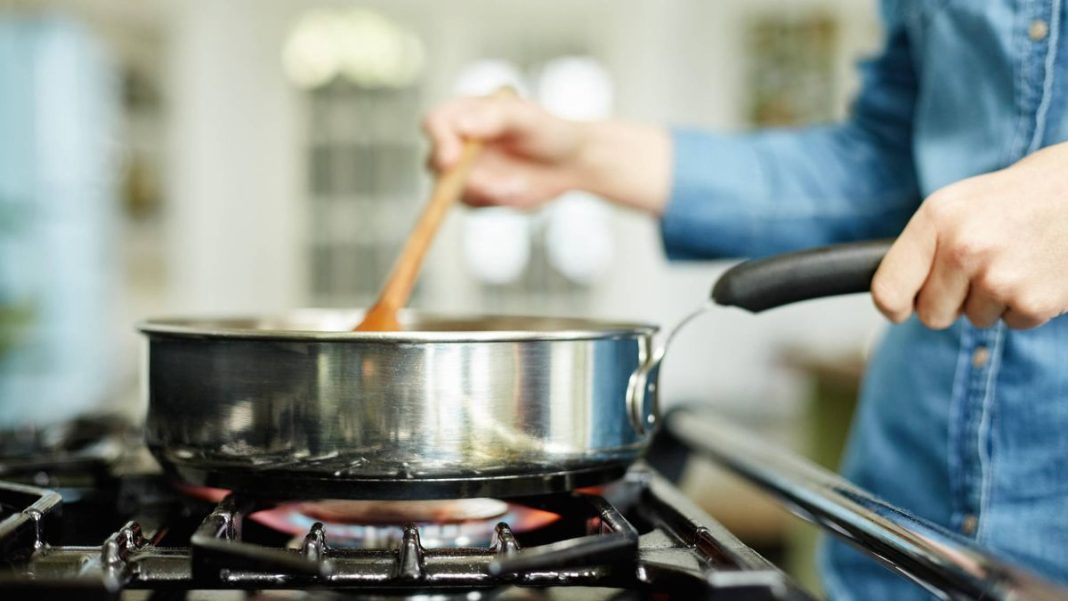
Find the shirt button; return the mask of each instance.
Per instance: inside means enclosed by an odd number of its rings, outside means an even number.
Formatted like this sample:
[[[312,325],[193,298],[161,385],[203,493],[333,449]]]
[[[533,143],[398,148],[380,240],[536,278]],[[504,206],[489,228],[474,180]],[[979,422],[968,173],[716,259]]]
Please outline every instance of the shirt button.
[[[971,536],[975,534],[978,524],[978,519],[976,515],[972,514],[966,514],[963,519],[960,528],[961,532],[967,536]]]
[[[974,351],[972,355],[972,366],[977,369],[984,367],[988,363],[990,356],[990,352],[986,346],[979,346]]]
[[[1049,33],[1049,25],[1045,20],[1037,19],[1030,24],[1028,31],[1029,38],[1034,42],[1039,42],[1045,39]]]

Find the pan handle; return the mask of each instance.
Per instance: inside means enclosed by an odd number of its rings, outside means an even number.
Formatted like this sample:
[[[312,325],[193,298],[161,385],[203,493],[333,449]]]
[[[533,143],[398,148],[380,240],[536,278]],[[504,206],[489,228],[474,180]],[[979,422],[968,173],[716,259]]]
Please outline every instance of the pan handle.
[[[638,435],[643,437],[650,433],[657,425],[660,419],[658,382],[660,368],[665,352],[666,345],[651,350],[652,343],[643,343],[639,357],[639,366],[631,375],[628,383],[626,395],[626,410],[631,426]]]
[[[870,289],[872,278],[894,240],[890,239],[828,246],[743,262],[731,268],[721,276],[712,289],[711,298],[717,305],[738,307],[754,313],[805,300],[855,293],[866,292]]]
[[[654,345],[651,340],[643,341],[640,349],[639,366],[631,375],[628,384],[626,396],[626,409],[631,424],[636,433],[641,436],[649,434],[658,424],[660,417],[659,392],[658,386],[660,368],[668,348],[677,334],[682,328],[713,307],[712,303],[705,303],[702,307],[685,317],[674,326],[659,345]]]
[[[711,298],[715,305],[739,307],[754,313],[800,301],[869,291],[874,274],[893,241],[889,239],[827,246],[743,262],[731,268],[721,276],[713,287]],[[644,436],[656,426],[659,419],[659,403],[658,384],[660,367],[671,341],[680,329],[713,306],[710,302],[672,328],[662,345],[655,350],[643,347],[638,369],[631,375],[626,396],[627,412],[632,426],[638,434]]]

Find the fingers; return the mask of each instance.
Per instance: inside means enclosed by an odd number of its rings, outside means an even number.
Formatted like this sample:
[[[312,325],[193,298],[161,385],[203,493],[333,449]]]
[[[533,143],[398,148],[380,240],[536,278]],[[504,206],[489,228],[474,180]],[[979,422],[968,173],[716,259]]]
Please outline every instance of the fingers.
[[[1014,329],[1029,329],[1037,327],[1049,321],[1048,317],[1009,308],[1004,314],[1002,318],[1007,326]]]
[[[1006,274],[1010,271],[988,260],[989,253],[976,243],[953,233],[949,228],[939,235],[921,210],[912,220],[887,254],[873,279],[872,288],[873,299],[881,312],[897,323],[904,321],[915,310],[922,322],[931,329],[949,328],[963,312],[975,326],[982,328],[992,327],[1000,318],[1012,329],[1027,329],[1040,326],[1055,316],[1054,303],[1046,302],[1045,297],[1034,292],[1041,286],[1023,283]]]
[[[970,294],[967,299],[964,306],[964,313],[972,324],[980,328],[988,328],[994,326],[1006,310],[1006,306],[985,293],[976,291]]]
[[[490,148],[486,150],[468,176],[464,197],[464,202],[472,206],[485,206],[502,205],[520,208],[530,208],[553,196],[558,192],[553,175],[536,165],[516,159],[505,152]]]
[[[454,107],[446,107],[427,115],[423,122],[423,131],[431,141],[432,147],[431,153],[428,159],[428,165],[435,170],[441,170],[455,163],[461,157],[463,139],[452,123],[450,114]]]
[[[464,139],[477,139],[489,141],[496,141],[530,129],[531,117],[530,107],[522,100],[510,97],[480,97],[460,99],[429,114],[424,121],[423,128],[433,144],[430,160],[431,166],[437,170],[448,168],[460,158]]]
[[[871,291],[877,308],[887,317],[896,323],[901,323],[910,316],[913,311],[917,295],[927,279],[930,272],[935,254],[937,238],[935,231],[921,209],[913,218],[885,256],[873,279]]]
[[[526,204],[525,199],[528,188],[527,178],[521,173],[496,173],[483,169],[474,172],[469,176],[464,196],[464,202],[472,206],[510,205],[515,206]]]
[[[949,252],[940,249],[936,254],[931,270],[916,299],[916,311],[921,321],[930,328],[938,330],[950,327],[959,317],[969,291],[969,274],[952,260]]]
[[[475,98],[461,107],[455,118],[455,123],[461,135],[471,138],[490,140],[501,138],[516,132],[524,131],[529,121],[529,114],[525,103],[515,98]]]
[[[1008,303],[1008,308],[1002,318],[1009,327],[1015,329],[1028,329],[1037,327],[1063,314],[1062,305],[1056,301],[1055,296],[1051,296],[1048,290],[1043,287],[1045,282],[1041,283],[1033,282],[1018,286],[1014,290]]]

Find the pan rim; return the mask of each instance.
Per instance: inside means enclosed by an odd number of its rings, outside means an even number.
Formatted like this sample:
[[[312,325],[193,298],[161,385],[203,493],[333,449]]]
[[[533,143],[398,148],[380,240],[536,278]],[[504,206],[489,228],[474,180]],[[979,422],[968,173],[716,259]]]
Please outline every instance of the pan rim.
[[[202,339],[246,340],[268,340],[359,343],[378,342],[399,343],[440,342],[506,342],[529,341],[594,340],[645,337],[654,335],[659,329],[657,325],[634,322],[599,320],[572,317],[487,314],[457,314],[431,313],[408,310],[401,313],[402,321],[416,319],[444,323],[460,323],[497,320],[516,322],[529,321],[532,325],[540,323],[546,329],[454,330],[410,330],[395,332],[355,332],[338,330],[292,329],[269,328],[247,325],[282,320],[291,315],[313,315],[317,313],[358,323],[362,312],[355,310],[317,309],[312,308],[261,316],[239,315],[152,318],[139,321],[135,329],[151,338],[157,336]],[[557,329],[545,327],[553,322],[567,325]]]

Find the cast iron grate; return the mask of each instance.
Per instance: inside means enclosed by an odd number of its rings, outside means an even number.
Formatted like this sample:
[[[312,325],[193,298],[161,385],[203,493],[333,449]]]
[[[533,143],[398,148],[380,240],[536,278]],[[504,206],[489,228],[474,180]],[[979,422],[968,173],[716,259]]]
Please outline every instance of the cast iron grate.
[[[8,566],[0,576],[0,591],[34,593],[37,599],[76,591],[85,596],[116,598],[123,590],[144,589],[163,591],[215,590],[322,589],[395,594],[441,593],[508,587],[603,587],[695,599],[759,600],[808,599],[789,579],[649,471],[638,469],[603,496],[579,493],[523,499],[525,504],[570,517],[572,521],[586,524],[585,533],[523,548],[509,523],[498,523],[491,544],[482,547],[428,548],[421,544],[419,526],[407,523],[399,544],[390,549],[354,549],[331,545],[320,522],[311,526],[298,548],[282,548],[244,539],[244,518],[273,504],[237,495],[228,496],[206,515],[183,546],[165,546],[166,527],[147,534],[136,521],[129,521],[98,546],[59,546],[50,527],[62,506],[56,492],[0,482],[0,505],[6,509],[0,524],[0,563]]]
[[[638,531],[610,504],[599,496],[577,494],[532,501],[545,509],[587,515],[598,523],[599,532],[522,550],[508,523],[497,524],[494,539],[489,547],[426,548],[421,544],[418,526],[411,523],[404,526],[402,541],[396,549],[344,549],[330,546],[321,522],[313,525],[298,549],[278,549],[242,541],[242,517],[267,507],[255,500],[230,495],[207,516],[191,538],[193,579],[233,587],[293,587],[322,586],[334,588],[409,589],[437,590],[482,588],[514,583],[529,586],[568,585],[603,585],[620,582],[626,578],[620,572],[633,572],[638,548]]]

